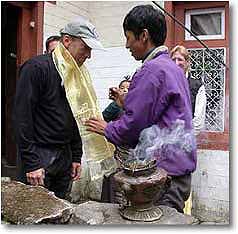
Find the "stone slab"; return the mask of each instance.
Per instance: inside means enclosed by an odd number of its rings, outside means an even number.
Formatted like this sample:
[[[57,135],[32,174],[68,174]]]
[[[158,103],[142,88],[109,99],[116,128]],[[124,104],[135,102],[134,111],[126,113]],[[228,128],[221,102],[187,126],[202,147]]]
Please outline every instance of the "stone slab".
[[[95,225],[129,225],[127,224],[134,225],[174,225],[194,225],[199,223],[198,219],[192,216],[182,214],[178,212],[173,208],[165,206],[160,206],[161,210],[162,210],[163,214],[159,220],[151,222],[141,222],[128,220],[123,218],[119,213],[119,205],[115,204],[107,203],[101,203],[92,201],[88,201],[79,205],[75,207],[72,215],[68,223],[74,224]]]
[[[22,183],[15,181],[7,182],[1,181],[1,213],[5,221],[14,224],[28,224],[51,223],[67,223],[72,213],[73,207],[71,204],[64,200],[57,198],[54,194],[45,188],[40,186],[34,186],[26,185]]]
[[[159,206],[163,213],[163,214],[159,220],[151,222],[141,222],[128,220],[122,217],[119,212],[119,204],[104,203],[93,201],[89,201],[79,204],[73,204],[58,198],[51,192],[43,187],[39,186],[30,186],[14,181],[9,182],[5,181],[2,181],[1,186],[1,198],[2,204],[1,211],[3,219],[2,223],[19,224],[66,224],[71,225],[75,224],[82,225],[190,225],[199,224],[199,220],[192,216],[181,214],[174,209],[166,206]]]

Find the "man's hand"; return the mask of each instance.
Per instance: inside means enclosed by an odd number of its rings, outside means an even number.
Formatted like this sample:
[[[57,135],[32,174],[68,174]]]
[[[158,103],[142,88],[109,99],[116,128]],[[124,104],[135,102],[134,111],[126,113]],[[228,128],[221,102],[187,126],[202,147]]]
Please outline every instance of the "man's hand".
[[[72,164],[71,175],[73,179],[73,181],[80,179],[81,173],[81,164],[77,162],[73,162]]]
[[[127,93],[126,93],[118,88],[114,87],[113,87],[109,89],[109,99],[111,99],[115,101],[119,107],[123,108],[124,104],[124,100]]]
[[[29,184],[34,185],[40,185],[44,186],[45,171],[44,168],[39,168],[41,169],[38,169],[34,171],[26,173],[27,181]]]
[[[104,131],[107,125],[107,122],[103,120],[95,118],[90,118],[90,119],[85,121],[85,125],[88,127],[87,130],[90,131],[97,133],[104,136],[105,135]]]

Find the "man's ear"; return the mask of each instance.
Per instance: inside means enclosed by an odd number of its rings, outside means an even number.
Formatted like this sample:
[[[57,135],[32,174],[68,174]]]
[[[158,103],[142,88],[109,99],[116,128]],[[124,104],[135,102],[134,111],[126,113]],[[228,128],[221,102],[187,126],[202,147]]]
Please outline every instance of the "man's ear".
[[[62,42],[65,48],[68,49],[68,48],[72,41],[72,38],[68,35],[64,35],[62,39]]]
[[[142,33],[140,35],[141,40],[145,43],[146,42],[147,42],[149,38],[150,38],[149,33],[147,29],[143,29]]]

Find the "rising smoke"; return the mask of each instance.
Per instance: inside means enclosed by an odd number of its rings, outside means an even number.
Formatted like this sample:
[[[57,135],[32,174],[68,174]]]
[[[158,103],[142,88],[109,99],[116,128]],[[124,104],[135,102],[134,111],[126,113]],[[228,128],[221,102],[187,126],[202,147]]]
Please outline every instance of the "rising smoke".
[[[152,125],[151,127],[144,129],[141,133],[139,138],[139,142],[135,148],[130,151],[128,161],[133,160],[143,163],[153,160],[157,160],[158,162],[161,158],[165,158],[168,153],[170,154],[180,151],[184,153],[189,153],[196,148],[196,141],[193,129],[187,130],[185,128],[185,124],[183,120],[177,119],[174,123],[170,128],[161,128],[157,125]]]

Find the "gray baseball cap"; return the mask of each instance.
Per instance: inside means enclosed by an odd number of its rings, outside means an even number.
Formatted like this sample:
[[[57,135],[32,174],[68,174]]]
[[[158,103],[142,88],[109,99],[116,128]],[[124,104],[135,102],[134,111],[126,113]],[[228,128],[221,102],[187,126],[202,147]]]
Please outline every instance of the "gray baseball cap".
[[[91,49],[101,50],[105,50],[105,49],[99,40],[97,32],[95,26],[90,23],[89,21],[82,17],[78,17],[78,18],[71,22],[67,24],[64,28],[60,30],[60,33],[64,34],[68,34],[72,36],[81,38]]]

